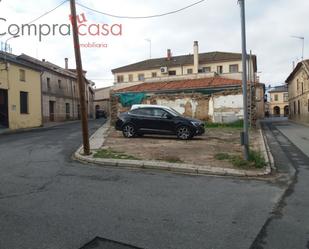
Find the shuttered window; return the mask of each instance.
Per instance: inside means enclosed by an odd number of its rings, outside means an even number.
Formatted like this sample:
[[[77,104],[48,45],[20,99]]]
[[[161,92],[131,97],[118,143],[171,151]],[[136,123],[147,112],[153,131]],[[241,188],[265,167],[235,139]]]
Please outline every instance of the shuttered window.
[[[28,92],[20,92],[20,113],[23,114],[28,114]]]

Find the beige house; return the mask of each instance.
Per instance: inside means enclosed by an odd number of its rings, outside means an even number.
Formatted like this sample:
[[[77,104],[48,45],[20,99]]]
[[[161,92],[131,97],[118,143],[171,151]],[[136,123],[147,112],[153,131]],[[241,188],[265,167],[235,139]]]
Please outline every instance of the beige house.
[[[289,99],[290,108],[291,108],[290,118],[296,121],[307,123],[309,123],[309,60],[305,60],[297,64],[297,65],[293,71],[289,76],[286,81],[288,85]]]
[[[269,109],[270,115],[273,116],[277,117],[284,116],[286,117],[289,116],[289,98],[288,89],[286,85],[281,85],[283,86],[277,86],[272,89],[269,91],[270,99],[268,107]]]
[[[42,126],[41,103],[41,82],[40,78],[41,72],[39,68],[32,65],[21,60],[15,55],[3,52],[0,52],[0,128],[8,128],[12,130]]]
[[[182,77],[185,78],[196,78],[213,77],[217,75],[226,78],[237,79],[241,79],[242,67],[242,56],[240,53],[220,52],[199,53],[199,46],[196,40],[193,45],[193,54],[173,56],[171,50],[168,48],[166,57],[160,58],[150,59],[132,64],[117,68],[112,70],[114,77],[114,81],[115,89],[117,89],[134,85],[145,82],[152,82],[178,79]],[[256,75],[257,69],[256,55],[248,56],[248,75],[251,82],[258,82]]]

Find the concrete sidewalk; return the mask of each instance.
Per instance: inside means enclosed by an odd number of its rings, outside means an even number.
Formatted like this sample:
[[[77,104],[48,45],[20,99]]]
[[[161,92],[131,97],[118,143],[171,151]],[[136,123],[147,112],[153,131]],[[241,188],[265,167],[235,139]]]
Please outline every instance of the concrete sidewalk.
[[[276,126],[279,131],[280,131],[293,143],[305,154],[309,157],[309,127],[304,125],[288,121]]]
[[[308,186],[309,178],[309,163],[308,150],[309,144],[307,140],[309,131],[308,127],[300,125],[287,121],[280,122],[268,123],[270,133],[268,137],[273,153],[277,168],[278,174],[289,174],[288,184],[288,188],[282,198],[273,211],[271,216],[265,224],[250,249],[272,249],[276,248],[285,249],[298,249],[309,248],[309,213],[308,209],[309,203],[309,190]]]
[[[136,160],[114,159],[94,158],[93,156],[95,152],[104,146],[104,142],[108,134],[110,127],[110,121],[108,121],[92,135],[90,139],[90,145],[91,155],[87,156],[83,154],[83,146],[80,147],[74,154],[75,159],[85,162],[99,164],[97,165],[120,167],[128,168],[147,169],[163,170],[168,171],[179,173],[194,174],[202,174],[215,175],[226,176],[249,177],[259,177],[267,175],[271,173],[271,168],[273,167],[273,163],[272,156],[263,134],[260,129],[261,148],[260,150],[263,154],[265,158],[267,165],[264,170],[259,171],[253,170],[246,170],[231,168],[227,168],[213,167],[206,165],[199,165],[180,163],[171,163],[159,161]]]

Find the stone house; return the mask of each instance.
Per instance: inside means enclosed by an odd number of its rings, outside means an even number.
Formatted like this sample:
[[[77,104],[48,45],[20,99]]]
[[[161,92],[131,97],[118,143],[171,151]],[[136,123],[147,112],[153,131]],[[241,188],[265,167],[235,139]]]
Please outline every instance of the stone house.
[[[66,58],[65,63],[65,69],[59,66],[44,60],[39,60],[24,54],[23,54],[18,57],[22,60],[41,68],[42,74],[41,73],[42,103],[42,111],[43,123],[52,122],[60,122],[79,119],[80,117],[79,90],[75,70],[68,70],[68,62]],[[87,107],[89,119],[90,118],[94,117],[93,102],[93,97],[94,93],[91,82],[85,78]]]
[[[41,83],[40,78],[41,72],[40,68],[33,65],[22,60],[17,56],[6,52],[0,52],[0,129],[10,129],[12,130],[37,127],[42,125],[41,107]]]
[[[290,119],[301,122],[305,123],[309,123],[309,60],[305,60],[298,63],[294,70],[290,74],[286,81],[288,88],[290,110]]]
[[[269,106],[270,115],[276,117],[285,116],[283,117],[288,117],[289,115],[289,100],[288,87],[285,85],[280,85],[282,86],[278,86],[274,87],[268,92],[270,97]]]

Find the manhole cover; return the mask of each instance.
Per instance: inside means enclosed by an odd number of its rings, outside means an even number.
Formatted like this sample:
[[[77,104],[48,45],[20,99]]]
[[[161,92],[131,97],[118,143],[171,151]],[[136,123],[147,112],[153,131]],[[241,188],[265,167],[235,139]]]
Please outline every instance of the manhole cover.
[[[143,249],[141,248],[129,245],[119,242],[103,238],[97,237],[85,245],[81,248],[79,249]]]

